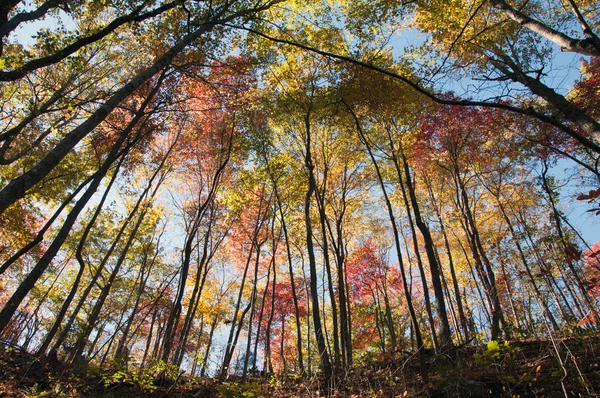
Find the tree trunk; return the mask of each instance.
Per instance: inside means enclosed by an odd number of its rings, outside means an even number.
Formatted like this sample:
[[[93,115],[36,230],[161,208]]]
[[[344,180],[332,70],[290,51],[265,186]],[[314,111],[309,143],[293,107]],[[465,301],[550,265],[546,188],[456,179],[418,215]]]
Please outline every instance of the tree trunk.
[[[454,293],[457,305],[461,326],[464,336],[464,340],[465,342],[469,341],[469,331],[468,324],[463,305],[460,291],[454,265],[454,261],[445,227],[444,221],[441,216],[441,213],[431,186],[429,180],[425,179],[426,186],[427,186],[430,198],[432,201],[435,212],[440,225],[440,231],[444,239],[444,243],[448,260]]]
[[[293,304],[294,304],[295,318],[297,341],[297,350],[299,367],[301,374],[305,373],[303,360],[301,324],[300,314],[295,282],[292,257],[286,221],[278,189],[277,180],[273,175],[270,169],[268,160],[265,160],[267,166],[267,170],[271,178],[275,197],[280,217],[280,221],[286,244],[286,251],[288,262],[288,267]]]
[[[406,184],[411,202],[416,224],[420,231],[424,240],[426,252],[430,266],[430,271],[436,302],[438,313],[442,326],[440,348],[442,351],[448,349],[453,345],[451,337],[450,327],[447,314],[443,288],[440,275],[441,271],[439,263],[436,257],[434,243],[429,228],[422,219],[419,205],[416,196],[415,187],[412,180],[407,160],[403,151],[401,150],[400,154],[404,169]],[[398,170],[399,178],[401,178],[400,174],[400,170]],[[395,162],[398,169],[397,161]],[[390,142],[392,146],[394,142]]]
[[[386,189],[380,170],[369,143],[363,131],[358,118],[352,109],[347,105],[348,110],[352,115],[355,121],[356,129],[359,135],[360,140],[366,148],[377,175],[378,181],[385,201],[388,214],[392,228],[394,237],[394,241],[397,253],[402,280],[403,287],[406,300],[416,341],[417,351],[419,357],[420,373],[424,383],[428,383],[428,372],[423,341],[415,310],[412,301],[410,290],[407,282],[406,275],[400,242],[398,229],[396,223],[393,208]]]
[[[102,209],[107,197],[118,174],[122,162],[122,158],[114,172],[109,183],[106,188],[104,193],[84,231],[76,249],[76,258],[78,262],[79,268],[78,272],[73,283],[70,291],[62,305],[52,327],[45,337],[43,342],[37,351],[37,355],[44,355],[50,344],[57,332],[75,296],[85,269],[85,261],[83,260],[82,251],[88,236],[94,224]]]
[[[306,136],[305,149],[305,164],[308,174],[308,189],[305,196],[304,207],[304,214],[306,233],[307,254],[309,259],[310,279],[310,292],[312,304],[312,313],[318,352],[321,363],[321,370],[327,380],[331,377],[332,371],[331,364],[323,332],[321,321],[318,292],[316,260],[313,239],[312,225],[310,216],[311,200],[317,188],[314,173],[314,166],[312,162],[311,147],[311,139],[310,110],[305,116],[305,132]]]

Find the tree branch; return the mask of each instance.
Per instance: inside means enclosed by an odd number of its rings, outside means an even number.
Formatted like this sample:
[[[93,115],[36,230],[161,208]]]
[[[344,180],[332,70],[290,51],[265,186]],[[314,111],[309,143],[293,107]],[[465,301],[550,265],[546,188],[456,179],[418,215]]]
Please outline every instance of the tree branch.
[[[502,12],[514,21],[518,23],[523,27],[528,29],[541,35],[552,42],[558,45],[562,51],[579,53],[583,55],[594,56],[600,56],[600,47],[592,40],[588,39],[576,39],[556,30],[541,22],[532,18],[513,8],[504,0],[489,0],[490,4]]]
[[[127,15],[116,18],[109,24],[97,32],[88,36],[80,38],[73,43],[65,47],[61,50],[51,55],[29,61],[17,69],[9,71],[0,71],[0,81],[13,81],[21,79],[31,72],[38,69],[61,61],[85,46],[95,42],[109,35],[119,27],[127,23],[134,22],[139,22],[154,17],[171,9],[181,3],[178,1],[174,1],[140,15],[143,5],[137,8]]]
[[[506,103],[464,100],[454,100],[446,99],[435,93],[431,92],[417,83],[406,77],[366,62],[361,61],[348,56],[341,55],[322,50],[289,40],[272,37],[264,33],[250,28],[240,26],[228,25],[255,34],[273,42],[292,46],[330,58],[339,60],[376,71],[385,75],[401,81],[409,86],[419,93],[427,97],[434,102],[439,104],[461,106],[476,106],[502,109],[507,111],[532,117],[558,128],[587,148],[597,153],[600,153],[600,146],[593,141],[567,125],[553,117],[537,111],[530,107],[523,109]]]

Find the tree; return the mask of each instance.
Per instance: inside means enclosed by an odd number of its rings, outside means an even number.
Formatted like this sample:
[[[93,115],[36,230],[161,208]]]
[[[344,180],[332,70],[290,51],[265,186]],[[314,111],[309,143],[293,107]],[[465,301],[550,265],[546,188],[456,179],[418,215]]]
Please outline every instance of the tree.
[[[187,34],[183,35],[176,43],[148,66],[137,72],[123,85],[117,90],[83,122],[69,132],[37,162],[25,172],[14,178],[0,190],[0,214],[24,196],[33,187],[46,177],[75,146],[94,129],[135,90],[166,67],[191,44],[212,30],[217,26],[264,11],[280,1],[269,2],[241,7],[235,10],[230,2],[225,4],[218,11],[205,17],[204,12],[209,10],[194,10],[201,18],[192,20]]]

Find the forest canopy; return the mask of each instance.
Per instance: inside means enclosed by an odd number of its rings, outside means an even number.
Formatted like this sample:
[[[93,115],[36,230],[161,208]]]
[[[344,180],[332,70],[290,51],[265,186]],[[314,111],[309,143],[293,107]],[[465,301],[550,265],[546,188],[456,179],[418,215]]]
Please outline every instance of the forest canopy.
[[[225,378],[253,374],[321,375],[329,380],[345,373],[357,362],[411,350],[419,360],[419,377],[428,381],[427,351],[451,355],[456,348],[499,341],[555,338],[597,332],[600,319],[600,240],[593,232],[600,215],[600,5],[594,1],[417,0],[413,1],[317,0],[91,0],[9,0],[0,5],[0,335],[3,344],[70,363],[149,368],[161,364],[193,376]],[[584,216],[571,217],[572,208],[583,208]]]

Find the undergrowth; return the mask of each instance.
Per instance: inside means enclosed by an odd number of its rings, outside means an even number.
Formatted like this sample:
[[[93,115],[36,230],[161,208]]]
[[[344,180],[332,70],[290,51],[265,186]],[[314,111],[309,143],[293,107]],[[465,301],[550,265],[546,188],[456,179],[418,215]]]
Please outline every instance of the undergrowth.
[[[141,369],[115,361],[102,367],[92,364],[76,367],[61,363],[53,363],[47,358],[40,358],[13,348],[0,350],[0,397],[128,397],[213,397],[236,398],[275,397],[311,397],[326,396],[355,398],[362,397],[463,397],[600,397],[600,338],[596,336],[557,340],[541,340],[506,342],[490,341],[484,346],[459,348],[450,353],[437,355],[433,352],[426,353],[430,381],[425,385],[419,374],[419,362],[414,352],[399,351],[384,357],[373,354],[356,358],[352,369],[326,380],[319,376],[305,377],[296,374],[254,376],[246,378],[232,377],[222,382],[211,378],[188,378],[174,366],[159,361]]]

